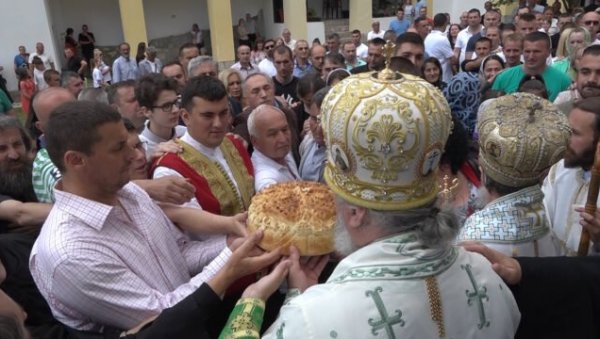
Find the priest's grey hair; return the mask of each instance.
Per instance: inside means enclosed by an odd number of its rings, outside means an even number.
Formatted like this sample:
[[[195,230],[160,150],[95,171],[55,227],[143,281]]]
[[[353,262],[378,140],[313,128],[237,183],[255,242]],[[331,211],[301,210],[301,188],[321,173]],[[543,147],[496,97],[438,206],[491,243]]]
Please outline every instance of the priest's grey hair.
[[[439,209],[434,202],[423,207],[402,211],[387,211],[372,209],[368,209],[367,217],[366,221],[381,228],[384,234],[397,234],[412,231],[416,231],[419,238],[424,245],[428,247],[444,247],[453,243],[457,236],[461,226],[458,220],[456,211],[452,209]],[[352,206],[352,204],[338,197],[338,203],[343,203]]]

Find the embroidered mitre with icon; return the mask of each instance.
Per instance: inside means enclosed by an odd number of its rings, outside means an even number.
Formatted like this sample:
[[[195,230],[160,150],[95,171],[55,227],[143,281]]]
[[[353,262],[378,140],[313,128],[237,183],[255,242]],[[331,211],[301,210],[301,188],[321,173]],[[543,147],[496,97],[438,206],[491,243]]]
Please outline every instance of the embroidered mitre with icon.
[[[386,69],[378,73],[364,73],[348,77],[331,89],[322,104],[322,122],[328,153],[324,176],[330,187],[345,200],[364,207],[382,210],[404,210],[426,205],[436,199],[438,190],[437,181],[437,171],[445,144],[452,127],[452,121],[448,104],[439,90],[421,78],[406,74],[402,74]],[[386,53],[389,61],[394,44],[388,43]]]

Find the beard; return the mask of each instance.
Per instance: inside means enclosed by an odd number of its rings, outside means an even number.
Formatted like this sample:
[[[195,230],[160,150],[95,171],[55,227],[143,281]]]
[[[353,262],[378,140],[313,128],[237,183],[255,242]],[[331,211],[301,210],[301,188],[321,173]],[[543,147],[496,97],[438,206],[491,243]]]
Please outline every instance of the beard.
[[[564,164],[565,168],[570,168],[581,167],[586,170],[590,169],[594,163],[594,159],[596,147],[595,147],[597,139],[594,143],[584,150],[581,154],[578,154],[568,145],[564,155]]]
[[[351,237],[347,230],[346,226],[339,213],[336,218],[335,233],[335,238],[334,238],[336,250],[344,257],[356,251],[359,247],[355,245],[352,241]]]
[[[22,157],[17,160],[8,160],[4,163],[0,165],[0,194],[2,194],[23,202],[36,202],[37,200],[32,183],[32,160],[26,157]]]
[[[493,200],[490,193],[483,183],[478,189],[477,187],[477,197],[475,198],[474,207],[478,209],[482,209]]]

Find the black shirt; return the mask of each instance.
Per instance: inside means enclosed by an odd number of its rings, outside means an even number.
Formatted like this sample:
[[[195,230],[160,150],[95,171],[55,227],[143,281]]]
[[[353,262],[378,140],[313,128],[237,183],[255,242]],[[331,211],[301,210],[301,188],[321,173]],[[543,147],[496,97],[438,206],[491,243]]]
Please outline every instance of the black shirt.
[[[294,76],[290,82],[286,84],[282,84],[277,80],[275,76],[271,78],[274,80],[275,88],[275,96],[282,96],[288,103],[292,104],[299,101],[297,94],[297,88],[298,78]],[[290,100],[291,97],[291,102]]]

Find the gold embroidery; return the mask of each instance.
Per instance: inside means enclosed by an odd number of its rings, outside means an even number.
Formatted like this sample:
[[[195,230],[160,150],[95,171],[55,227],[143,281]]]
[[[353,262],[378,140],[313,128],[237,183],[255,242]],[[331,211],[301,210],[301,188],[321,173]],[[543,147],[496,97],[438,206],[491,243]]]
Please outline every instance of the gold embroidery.
[[[438,329],[438,334],[440,338],[445,337],[445,329],[443,317],[443,312],[440,294],[439,290],[435,276],[428,276],[425,280],[429,302],[432,319],[436,324]]]
[[[246,211],[250,203],[250,199],[254,193],[254,179],[248,172],[242,158],[233,144],[229,139],[225,138],[221,144],[220,148],[237,184],[237,188],[225,170],[218,162],[212,160],[186,143],[180,140],[177,141],[183,147],[183,151],[180,155],[181,158],[206,179],[212,193],[220,203],[221,215],[229,216]]]

